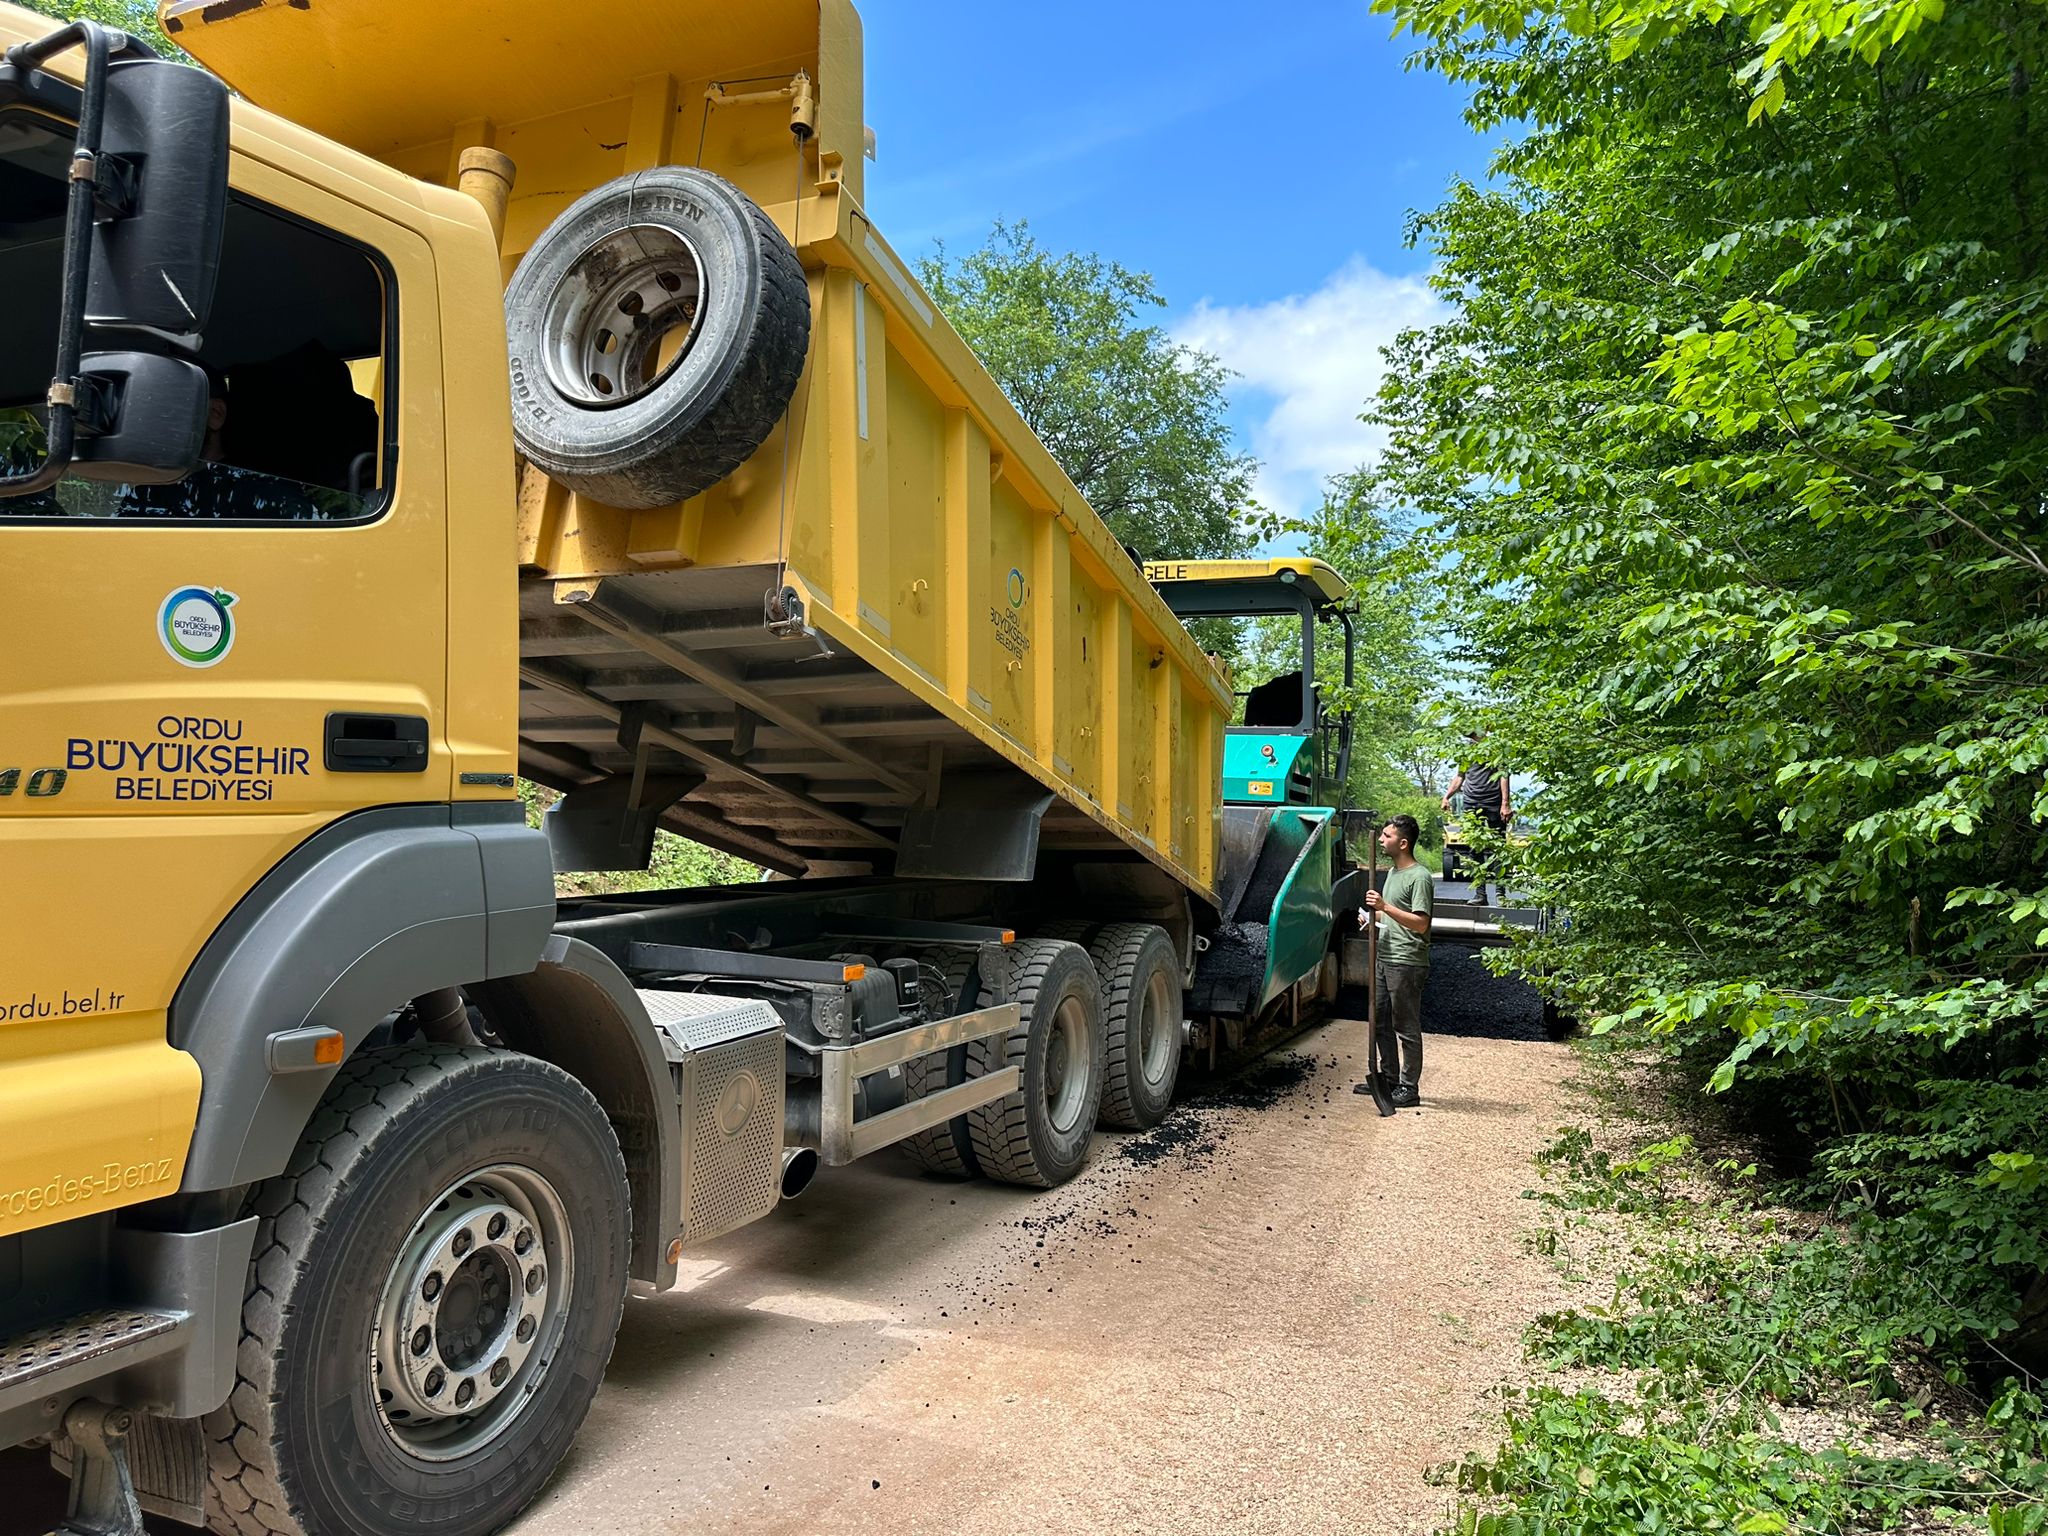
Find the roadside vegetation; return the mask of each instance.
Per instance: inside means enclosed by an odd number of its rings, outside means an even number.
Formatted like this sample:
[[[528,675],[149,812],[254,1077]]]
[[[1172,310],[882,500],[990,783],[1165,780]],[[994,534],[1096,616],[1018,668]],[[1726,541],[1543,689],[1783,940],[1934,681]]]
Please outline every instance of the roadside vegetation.
[[[557,873],[556,894],[566,897],[613,895],[754,882],[761,878],[761,870],[750,862],[664,830],[655,831],[649,866],[644,870]],[[522,778],[517,783],[529,826],[539,827],[545,810],[561,797],[556,791]]]
[[[1716,1173],[1682,1139],[1619,1158],[1570,1136],[1551,1154],[1561,1233],[1586,1212],[1621,1221],[1633,1244],[1606,1300],[1538,1330],[1537,1357],[1601,1374],[1587,1387],[1539,1386],[1509,1404],[1507,1443],[1465,1469],[1468,1532],[2044,1530],[2040,1378],[2048,1368],[2048,562],[2047,558],[2048,158],[2041,153],[2048,8],[2026,0],[1622,0],[1606,5],[1376,0],[1419,43],[1418,62],[1469,88],[1471,124],[1503,141],[1488,182],[1458,185],[1411,229],[1457,317],[1399,343],[1371,415],[1392,446],[1354,492],[1383,522],[1409,508],[1503,760],[1544,785],[1523,882],[1569,921],[1508,958],[1605,1037],[1675,1073],[1680,1135],[1698,1135],[1706,1098],[1756,1149]],[[1787,1407],[1846,1404],[1842,1435],[1791,1433]]]
[[[1926,1326],[1948,1306],[1936,1280],[1884,1241],[1880,1217],[1842,1204],[1827,1180],[1774,1178],[1748,1157],[1747,1136],[1723,1115],[1701,1113],[1685,1073],[1598,1042],[1581,1060],[1588,1124],[1565,1127],[1539,1158],[1541,1215],[1530,1238],[1586,1299],[1538,1321],[1526,1338],[1533,1380],[1504,1392],[1502,1444],[1437,1473],[1459,1496],[1453,1536],[1617,1536],[1645,1532],[1985,1531],[2002,1536],[2048,1530],[2048,1402],[2014,1369],[1987,1399],[1978,1390],[1981,1337]]]

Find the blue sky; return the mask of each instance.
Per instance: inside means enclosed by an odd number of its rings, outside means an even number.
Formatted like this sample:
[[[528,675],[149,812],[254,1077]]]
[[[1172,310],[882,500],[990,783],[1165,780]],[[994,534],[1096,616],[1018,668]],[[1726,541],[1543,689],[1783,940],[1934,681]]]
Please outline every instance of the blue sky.
[[[962,253],[978,244],[995,218],[1025,219],[1048,248],[1090,250],[1153,275],[1170,305],[1163,323],[1236,369],[1231,415],[1244,447],[1264,461],[1260,497],[1283,512],[1311,505],[1322,477],[1361,462],[1375,445],[1355,415],[1378,379],[1377,346],[1397,331],[1440,312],[1419,280],[1427,258],[1401,244],[1407,212],[1434,205],[1455,175],[1483,176],[1488,149],[1460,120],[1460,94],[1434,75],[1403,69],[1410,46],[1361,0],[1283,0],[1263,5],[1050,0],[1027,6],[872,0],[862,7],[867,49],[867,118],[877,134],[878,161],[868,168],[868,204],[880,228],[913,261],[939,241]]]

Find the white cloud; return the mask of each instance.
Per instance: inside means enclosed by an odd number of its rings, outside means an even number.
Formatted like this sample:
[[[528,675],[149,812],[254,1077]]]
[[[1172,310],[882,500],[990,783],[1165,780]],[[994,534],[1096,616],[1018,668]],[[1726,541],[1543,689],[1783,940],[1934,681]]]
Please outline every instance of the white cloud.
[[[1449,312],[1420,276],[1389,276],[1356,256],[1313,291],[1258,304],[1223,306],[1203,300],[1172,330],[1176,340],[1212,354],[1239,376],[1229,383],[1233,412],[1262,466],[1256,492],[1266,507],[1285,515],[1303,514],[1316,504],[1326,477],[1349,471],[1379,455],[1385,435],[1357,419],[1385,375],[1381,349],[1403,330],[1441,320]]]

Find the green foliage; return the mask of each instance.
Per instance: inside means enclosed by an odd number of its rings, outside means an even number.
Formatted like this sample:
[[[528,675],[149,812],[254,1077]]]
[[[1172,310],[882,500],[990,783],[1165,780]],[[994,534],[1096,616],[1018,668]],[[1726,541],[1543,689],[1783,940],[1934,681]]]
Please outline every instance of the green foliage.
[[[1452,1469],[1464,1502],[1451,1530],[1459,1535],[1815,1532],[1955,1528],[1960,1520],[1997,1534],[2048,1530],[2048,1432],[2039,1395],[2014,1382],[1961,1428],[1931,1413],[1932,1392],[1903,1386],[1900,1374],[1958,1373],[1965,1341],[1920,1324],[1947,1309],[1930,1280],[1868,1224],[1832,1225],[1760,1205],[1753,1165],[1703,1167],[1690,1137],[1681,1135],[1616,1160],[1572,1126],[1542,1155],[1549,1252],[1570,1253],[1595,1233],[1613,1250],[1606,1299],[1540,1320],[1528,1342],[1537,1361],[1595,1378],[1597,1386],[1544,1381],[1505,1396],[1502,1445]],[[1796,1406],[1834,1430],[1788,1435],[1782,1415]]]
[[[757,882],[761,870],[747,861],[665,831],[657,830],[648,869],[641,871],[603,872],[569,872],[556,875],[558,896],[597,896]],[[558,797],[555,791],[522,778],[517,784],[530,826],[539,827],[543,813]]]
[[[1441,680],[1428,648],[1433,573],[1404,516],[1386,502],[1371,470],[1333,479],[1319,507],[1307,517],[1272,528],[1305,554],[1328,562],[1349,584],[1354,600],[1355,667],[1352,685],[1343,683],[1342,627],[1321,625],[1317,640],[1317,674],[1327,709],[1351,711],[1354,722],[1353,764],[1345,802],[1389,815],[1412,813],[1423,827],[1425,842],[1440,842],[1441,733],[1427,706]],[[1284,628],[1293,647],[1294,623],[1272,620],[1274,635]]]
[[[37,467],[45,453],[45,429],[41,420],[33,411],[25,408],[0,409],[0,473],[11,475],[24,473]]]
[[[1150,277],[1091,254],[1054,255],[1038,245],[1024,223],[997,223],[983,247],[954,262],[943,250],[920,265],[921,280],[1027,422],[1120,541],[1147,558],[1219,558],[1247,551],[1250,533],[1241,511],[1248,505],[1254,462],[1235,453],[1225,413],[1227,372],[1213,356],[1171,342],[1162,329],[1141,317],[1165,306]]]
[[[89,19],[126,32],[141,39],[165,58],[181,60],[187,56],[160,28],[153,0],[13,0],[25,8],[59,20]]]
[[[1421,62],[1469,85],[1474,125],[1515,130],[1488,185],[1462,185],[1414,226],[1457,318],[1399,343],[1373,415],[1392,435],[1383,483],[1424,515],[1507,761],[1545,784],[1525,884],[1572,917],[1519,959],[1566,1002],[1629,1039],[1653,1041],[1764,1116],[1858,1221],[1873,1223],[1949,1300],[1927,1309],[1939,1339],[1978,1338],[1976,1365],[2048,1361],[2048,1072],[2048,562],[2043,553],[2048,460],[2048,176],[2035,83],[2048,63],[2048,10],[2033,0],[1562,0],[1376,0],[1421,42]]]

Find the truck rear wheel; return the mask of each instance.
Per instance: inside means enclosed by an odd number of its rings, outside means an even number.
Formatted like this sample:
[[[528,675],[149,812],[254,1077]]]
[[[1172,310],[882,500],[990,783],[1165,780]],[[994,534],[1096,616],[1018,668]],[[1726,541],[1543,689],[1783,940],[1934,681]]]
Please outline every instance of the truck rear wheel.
[[[578,198],[526,252],[507,290],[505,303],[516,443],[529,460],[568,488],[607,505],[632,509],[674,504],[713,486],[753,455],[785,415],[805,363],[810,329],[809,287],[795,251],[758,204],[718,175],[692,167],[663,166],[616,179]]]
[[[1020,1006],[1020,1024],[1006,1036],[972,1043],[968,1049],[968,1077],[984,1076],[1010,1065],[1020,1068],[1020,1089],[967,1114],[974,1153],[983,1174],[1007,1182],[1048,1188],[1068,1180],[1087,1163],[1102,1095],[1105,1059],[1100,983],[1088,953],[1070,942],[1037,938],[1018,942],[1011,950],[1011,994]]]
[[[1159,1124],[1171,1106],[1181,1057],[1183,1006],[1180,965],[1170,936],[1153,924],[1123,923],[1106,925],[1089,946],[1103,990],[1107,1070],[1100,1118],[1105,1125],[1142,1130]]]
[[[1039,928],[1038,936],[1080,943],[1088,949],[1102,987],[1106,1056],[1106,1072],[1100,1120],[1107,1127],[1143,1130],[1158,1124],[1170,1108],[1182,1052],[1183,993],[1179,961],[1170,936],[1154,923],[1096,923],[1063,918]]]
[[[624,1306],[630,1215],[625,1171],[616,1137],[597,1102],[567,1073],[530,1057],[423,1044],[360,1056],[343,1067],[282,1175],[258,1187],[249,1204],[260,1220],[243,1316],[235,1392],[207,1421],[210,1528],[234,1536],[480,1536],[499,1529],[534,1497],[566,1451],[600,1382]]]
[[[924,1171],[970,1179],[979,1174],[966,1117],[961,1115],[912,1136],[898,1144],[908,1158]],[[906,1103],[967,1080],[967,1047],[961,1044],[939,1055],[912,1059],[904,1064]],[[974,965],[975,951],[951,948],[927,951],[921,958],[942,976],[949,1014],[963,1012],[979,1006],[978,987],[974,996],[965,995],[967,978]]]

